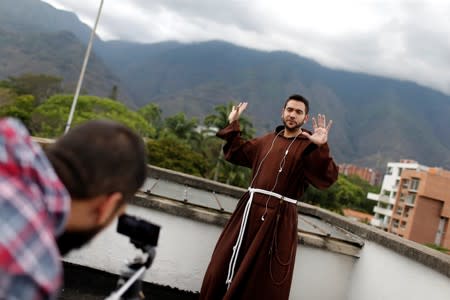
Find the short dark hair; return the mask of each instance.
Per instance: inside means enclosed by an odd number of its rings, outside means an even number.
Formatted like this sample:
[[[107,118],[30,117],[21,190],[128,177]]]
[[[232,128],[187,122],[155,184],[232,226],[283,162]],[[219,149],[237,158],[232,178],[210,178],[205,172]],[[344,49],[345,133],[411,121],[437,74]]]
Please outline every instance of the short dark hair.
[[[287,103],[291,100],[299,101],[304,103],[305,107],[305,114],[308,114],[309,110],[309,102],[306,98],[301,95],[297,94],[292,94],[294,95],[289,96],[285,102],[284,104],[284,108],[286,108]]]
[[[145,180],[147,171],[145,146],[141,137],[127,127],[117,122],[104,120],[92,120],[84,123],[72,129],[65,135],[61,137],[53,144],[44,149],[58,176],[72,197],[78,199],[86,199],[100,195],[121,192],[125,200],[131,198]]]

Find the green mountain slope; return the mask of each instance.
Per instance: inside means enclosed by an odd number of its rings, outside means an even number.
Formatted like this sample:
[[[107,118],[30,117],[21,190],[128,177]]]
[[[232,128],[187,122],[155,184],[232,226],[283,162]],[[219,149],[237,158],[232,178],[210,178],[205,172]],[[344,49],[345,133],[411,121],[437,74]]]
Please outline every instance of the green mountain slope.
[[[81,68],[90,32],[90,28],[84,24],[72,13],[56,9],[48,4],[37,0],[1,0],[0,5],[0,80],[10,76],[15,76],[27,73],[42,73],[63,77],[66,92],[74,92]],[[118,95],[120,99],[131,106],[135,106],[128,90],[95,53],[91,54],[82,88],[82,92],[100,96],[106,96],[110,94],[113,86],[118,86]],[[95,44],[100,44],[102,40],[96,39]]]
[[[46,74],[58,76],[63,78],[64,89],[69,92],[74,92],[79,75],[86,47],[71,32],[45,33],[27,33],[7,32],[0,29],[0,79],[4,79],[10,76],[18,76],[25,73]],[[96,55],[91,55],[83,83],[82,92],[94,95],[103,96],[109,95],[114,85],[120,86],[120,81],[105,65]],[[124,101],[131,105],[130,96],[121,92],[118,96],[123,97]]]

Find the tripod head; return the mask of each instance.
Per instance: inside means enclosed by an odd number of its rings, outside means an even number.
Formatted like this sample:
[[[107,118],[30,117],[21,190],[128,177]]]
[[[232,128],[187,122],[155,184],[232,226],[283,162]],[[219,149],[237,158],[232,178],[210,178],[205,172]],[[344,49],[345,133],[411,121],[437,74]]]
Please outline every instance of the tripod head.
[[[157,244],[159,236],[160,228],[159,226],[138,218],[124,214],[119,217],[117,232],[130,237],[130,242],[137,248],[142,250],[147,257],[145,260],[142,256],[138,256],[122,270],[118,282],[118,289],[111,294],[106,300],[141,300],[145,298],[142,292],[142,278],[145,272],[151,265],[155,256],[156,252],[155,248]]]

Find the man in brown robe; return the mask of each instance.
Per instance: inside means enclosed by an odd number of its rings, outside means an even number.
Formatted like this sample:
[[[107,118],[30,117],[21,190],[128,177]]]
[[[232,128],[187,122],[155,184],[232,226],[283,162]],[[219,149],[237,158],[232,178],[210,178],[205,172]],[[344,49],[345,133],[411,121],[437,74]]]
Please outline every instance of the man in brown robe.
[[[297,246],[297,225],[298,221],[296,199],[300,199],[309,183],[320,189],[327,188],[337,180],[338,168],[331,157],[327,142],[328,134],[332,121],[327,124],[325,116],[319,114],[317,120],[313,118],[313,133],[302,128],[308,119],[309,104],[307,99],[299,95],[292,95],[286,100],[281,116],[284,126],[279,126],[275,132],[247,141],[243,140],[240,135],[239,120],[240,115],[246,108],[248,103],[241,103],[233,108],[229,116],[229,125],[216,134],[227,142],[223,149],[227,160],[235,164],[252,168],[253,178],[248,192],[243,195],[230,219],[226,225],[217,243],[202,284],[200,299],[214,300],[223,299],[288,299],[290,290]]]

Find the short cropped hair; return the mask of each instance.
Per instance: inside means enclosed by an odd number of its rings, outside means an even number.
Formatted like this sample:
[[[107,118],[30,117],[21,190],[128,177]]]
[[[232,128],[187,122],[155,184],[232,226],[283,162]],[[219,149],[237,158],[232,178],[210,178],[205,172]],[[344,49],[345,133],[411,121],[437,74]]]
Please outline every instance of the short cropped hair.
[[[53,144],[44,149],[59,178],[65,186],[72,198],[83,200],[101,195],[121,192],[125,201],[131,198],[143,183],[146,177],[146,155],[145,148],[142,138],[126,126],[113,121],[101,120],[92,120],[84,123],[72,129],[65,135],[61,137]]]
[[[309,112],[309,102],[306,98],[301,95],[297,94],[292,94],[294,95],[289,96],[285,102],[284,104],[284,108],[286,108],[287,103],[291,100],[300,101],[298,102],[303,102],[305,106],[305,114],[308,114]]]

